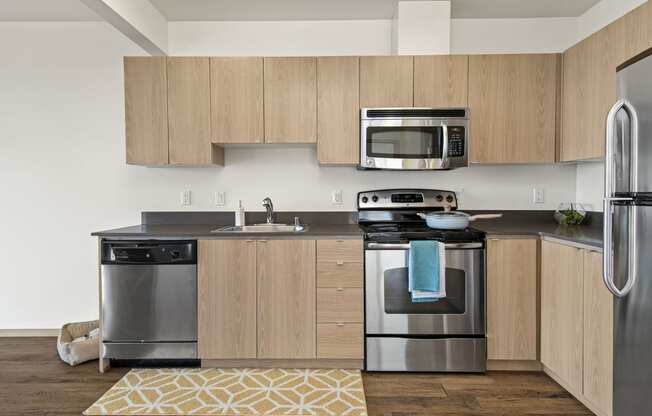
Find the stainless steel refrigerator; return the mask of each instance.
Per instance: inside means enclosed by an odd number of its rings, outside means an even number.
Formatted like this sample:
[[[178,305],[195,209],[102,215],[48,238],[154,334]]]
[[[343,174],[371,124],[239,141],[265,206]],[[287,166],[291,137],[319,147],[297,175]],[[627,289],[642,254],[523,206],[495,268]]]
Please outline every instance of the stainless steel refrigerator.
[[[619,99],[607,116],[606,141],[604,219],[604,282],[614,296],[614,416],[631,416],[652,415],[652,49],[617,68],[617,84]]]

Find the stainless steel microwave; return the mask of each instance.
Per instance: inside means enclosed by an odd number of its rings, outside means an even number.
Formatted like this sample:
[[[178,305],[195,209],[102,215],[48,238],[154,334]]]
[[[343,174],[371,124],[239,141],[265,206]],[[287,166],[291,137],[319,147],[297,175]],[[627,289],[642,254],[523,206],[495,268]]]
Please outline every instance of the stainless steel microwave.
[[[468,166],[469,134],[469,110],[464,108],[362,108],[360,116],[361,123],[360,134],[360,169],[415,170],[441,170]]]

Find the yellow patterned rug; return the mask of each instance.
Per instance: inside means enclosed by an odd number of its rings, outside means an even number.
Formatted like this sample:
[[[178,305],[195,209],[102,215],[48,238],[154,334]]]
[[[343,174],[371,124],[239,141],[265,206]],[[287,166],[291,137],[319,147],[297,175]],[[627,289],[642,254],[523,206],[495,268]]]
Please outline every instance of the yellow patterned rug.
[[[360,370],[249,369],[193,369],[137,369],[131,370],[86,411],[85,415],[275,415],[327,415],[366,416],[367,412],[362,380]]]

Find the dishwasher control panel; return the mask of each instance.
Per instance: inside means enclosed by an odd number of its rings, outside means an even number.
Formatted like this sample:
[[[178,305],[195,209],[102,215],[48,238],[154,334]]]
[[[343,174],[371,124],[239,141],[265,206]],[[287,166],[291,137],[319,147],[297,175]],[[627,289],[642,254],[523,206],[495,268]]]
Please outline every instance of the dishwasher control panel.
[[[197,260],[196,247],[196,241],[164,241],[154,240],[132,241],[108,241],[106,240],[102,242],[102,264],[195,264]]]

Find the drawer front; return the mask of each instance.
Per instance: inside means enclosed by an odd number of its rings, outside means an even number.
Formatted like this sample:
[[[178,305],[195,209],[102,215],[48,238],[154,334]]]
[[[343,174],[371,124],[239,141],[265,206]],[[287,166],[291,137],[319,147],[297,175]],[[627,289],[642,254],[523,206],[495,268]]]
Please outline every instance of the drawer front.
[[[359,288],[319,288],[317,291],[317,323],[363,323],[363,307],[364,303],[363,290]]]
[[[363,344],[364,340],[363,329],[363,324],[317,324],[317,359],[363,359],[364,355]]]
[[[328,288],[363,288],[363,266],[361,262],[340,263],[317,261],[317,287]]]
[[[362,240],[317,240],[317,262],[334,263],[340,262],[349,263],[353,262],[360,263],[363,261],[363,244]]]

